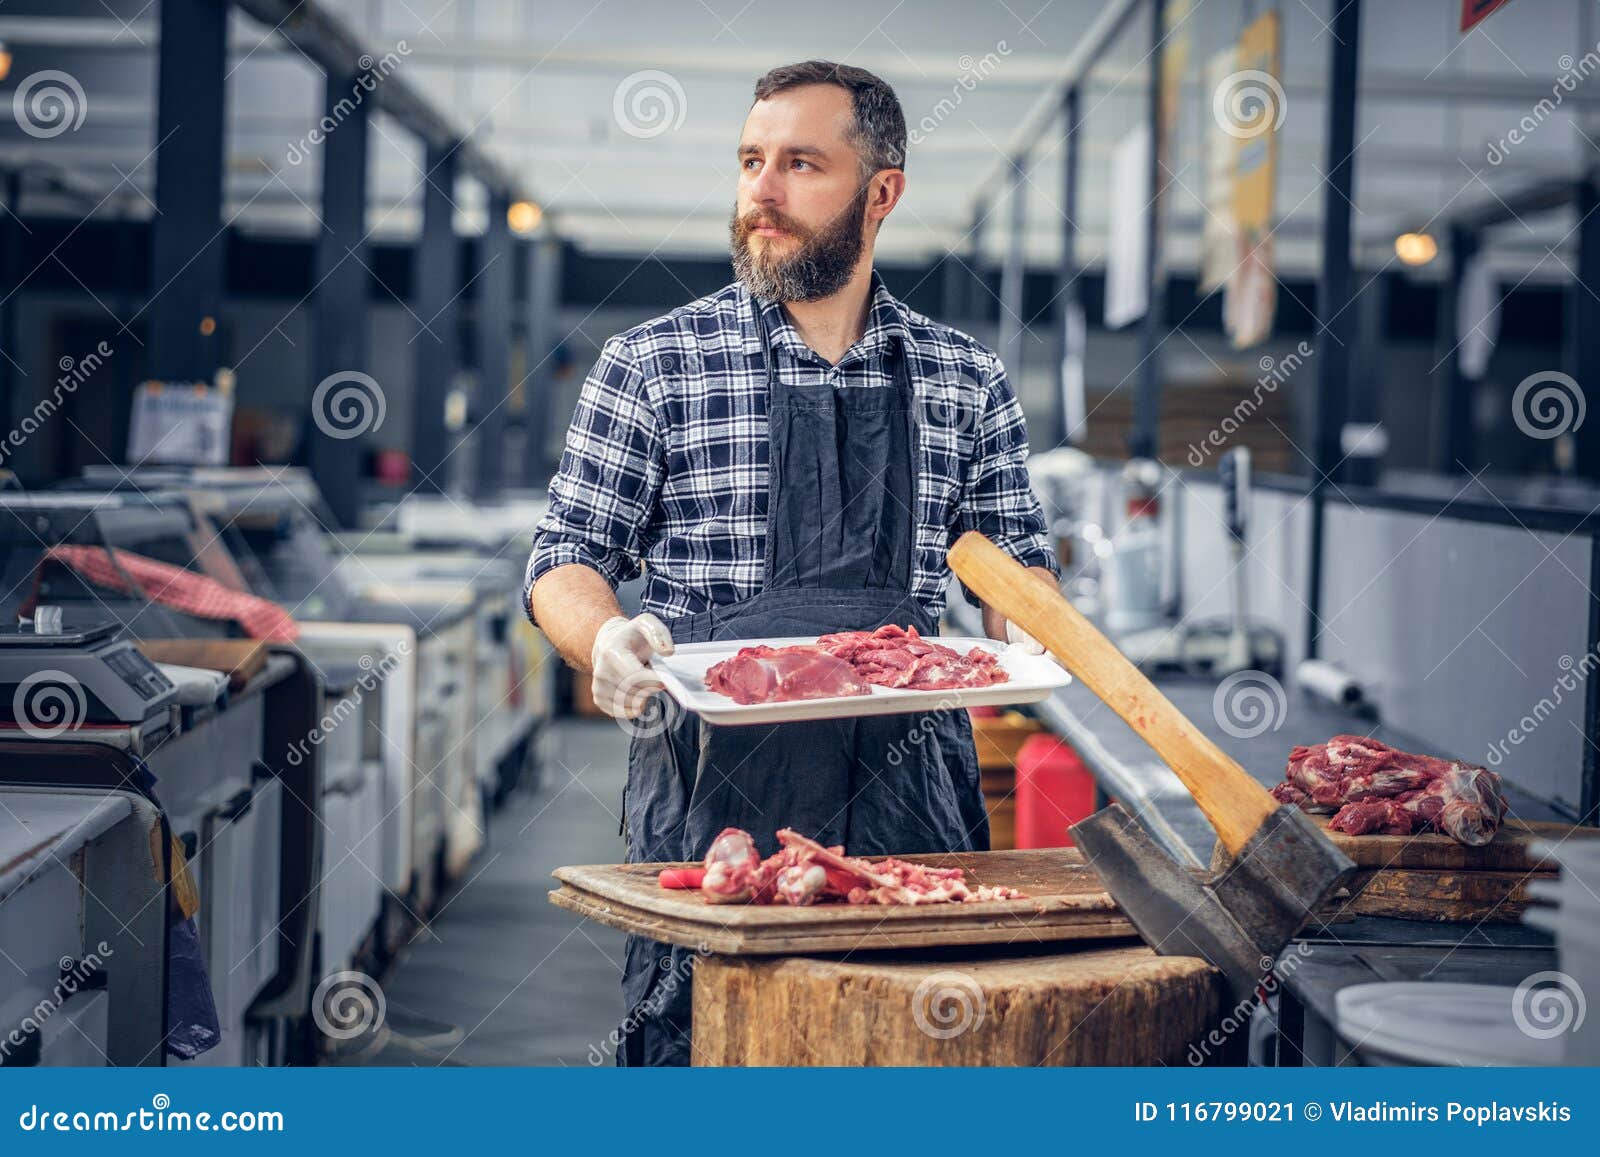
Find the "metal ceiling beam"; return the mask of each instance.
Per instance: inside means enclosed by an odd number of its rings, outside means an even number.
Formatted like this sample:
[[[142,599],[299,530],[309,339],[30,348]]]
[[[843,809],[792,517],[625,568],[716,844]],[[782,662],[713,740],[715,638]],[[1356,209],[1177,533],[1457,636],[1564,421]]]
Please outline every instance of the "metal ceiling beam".
[[[516,177],[488,155],[471,137],[456,127],[400,74],[391,72],[372,92],[378,106],[425,142],[431,152],[453,154],[458,170],[482,182],[492,191],[515,201],[525,196]],[[232,0],[237,7],[287,40],[328,74],[353,76],[371,70],[360,65],[361,58],[377,55],[341,21],[312,0]]]

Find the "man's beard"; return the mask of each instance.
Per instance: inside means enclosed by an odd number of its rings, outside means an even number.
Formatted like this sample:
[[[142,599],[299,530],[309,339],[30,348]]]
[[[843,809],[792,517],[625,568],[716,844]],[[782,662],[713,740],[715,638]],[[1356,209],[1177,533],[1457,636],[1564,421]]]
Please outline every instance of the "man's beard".
[[[818,229],[809,229],[790,218],[771,210],[753,210],[741,218],[736,206],[729,222],[733,266],[737,277],[755,298],[776,302],[812,301],[834,295],[848,283],[858,263],[864,244],[864,219],[869,187],[865,185],[837,218]],[[791,256],[783,258],[769,252],[759,256],[751,250],[750,236],[758,219],[778,228],[800,243]]]

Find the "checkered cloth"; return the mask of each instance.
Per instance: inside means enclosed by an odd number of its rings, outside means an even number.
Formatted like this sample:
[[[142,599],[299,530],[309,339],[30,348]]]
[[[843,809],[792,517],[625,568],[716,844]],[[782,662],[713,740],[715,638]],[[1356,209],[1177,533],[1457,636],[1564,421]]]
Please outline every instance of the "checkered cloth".
[[[646,572],[642,608],[669,619],[756,595],[763,583],[768,491],[767,390],[761,344],[747,290],[737,283],[608,340],[581,391],[557,473],[550,485],[550,508],[535,531],[523,590],[524,604],[536,579],[557,566],[582,562],[615,584]],[[944,554],[961,532],[978,529],[1021,563],[1060,571],[1024,463],[1028,449],[1023,415],[999,359],[974,339],[905,308],[874,274],[872,302],[865,334],[834,367],[809,349],[775,303],[764,303],[759,311],[772,341],[777,372],[789,384],[828,382],[840,389],[883,388],[893,384],[892,344],[906,350],[916,395],[918,475],[913,593],[934,618],[942,612],[950,575]]]
[[[210,578],[152,558],[122,550],[95,546],[59,545],[48,550],[40,561],[60,563],[95,585],[129,594],[131,578],[141,596],[194,617],[236,622],[250,638],[276,642],[293,642],[299,636],[299,627],[285,609],[270,600],[232,590]]]

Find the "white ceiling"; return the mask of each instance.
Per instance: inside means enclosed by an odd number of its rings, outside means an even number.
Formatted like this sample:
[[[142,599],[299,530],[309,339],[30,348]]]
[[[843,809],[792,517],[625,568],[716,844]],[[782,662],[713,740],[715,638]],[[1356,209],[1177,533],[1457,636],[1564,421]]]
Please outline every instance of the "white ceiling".
[[[881,240],[886,257],[922,258],[968,244],[979,176],[994,172],[1014,131],[1103,6],[1095,0],[811,0],[320,0],[380,55],[394,51],[407,80],[526,183],[562,233],[592,248],[634,253],[721,254],[735,177],[733,147],[756,75],[776,64],[812,56],[844,60],[877,71],[896,86],[911,123],[940,122],[910,153],[908,194]],[[1594,162],[1600,75],[1561,91],[1562,57],[1600,51],[1593,3],[1585,0],[1516,0],[1469,34],[1459,35],[1457,0],[1368,1],[1362,33],[1363,90],[1357,135],[1355,226],[1365,259],[1383,259],[1395,232]],[[86,204],[41,195],[27,210],[80,214],[114,188],[102,210],[149,214],[157,0],[11,0],[0,9],[0,31],[17,60],[0,96],[38,69],[63,69],[80,81],[88,105],[82,128],[42,141],[0,118],[0,161],[47,166],[90,197]],[[310,234],[318,201],[318,159],[292,160],[322,109],[322,74],[281,38],[236,12],[230,41],[228,214],[251,231]],[[1278,188],[1280,268],[1309,272],[1317,257],[1329,0],[1283,0],[1285,109]],[[1084,97],[1087,120],[1079,233],[1082,258],[1097,261],[1106,240],[1111,150],[1144,115],[1149,18],[1140,12],[1094,71]],[[1202,214],[1200,138],[1212,112],[1199,64],[1238,35],[1247,0],[1194,0],[1169,230],[1173,266],[1192,269]],[[422,147],[391,119],[378,117],[369,224],[377,236],[404,237],[418,229]],[[1048,267],[1058,254],[1062,170],[1058,121],[1037,142],[1028,187],[1028,260]],[[1498,229],[1496,254],[1509,271],[1565,280],[1572,216],[1560,212]],[[646,71],[669,97],[673,125],[653,137],[631,134],[616,114],[617,92]],[[1503,164],[1490,165],[1485,148],[1530,114],[1541,121]],[[463,230],[482,228],[484,195],[465,178],[456,192]],[[1003,207],[990,215],[982,241],[997,256],[1008,220]],[[1561,106],[1546,117],[1534,105],[1559,93]]]

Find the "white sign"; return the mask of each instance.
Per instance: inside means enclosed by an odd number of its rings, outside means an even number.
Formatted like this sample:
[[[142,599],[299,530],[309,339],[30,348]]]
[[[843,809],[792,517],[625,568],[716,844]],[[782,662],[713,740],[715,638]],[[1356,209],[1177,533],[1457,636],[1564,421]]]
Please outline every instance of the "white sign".
[[[201,385],[144,382],[136,389],[130,422],[128,459],[133,465],[146,462],[222,466],[229,462],[233,400],[231,393]]]
[[[1150,210],[1150,141],[1148,124],[1141,124],[1125,136],[1116,146],[1112,161],[1112,180],[1105,290],[1104,323],[1108,329],[1117,329],[1143,316],[1148,308],[1148,240],[1147,217]]]

